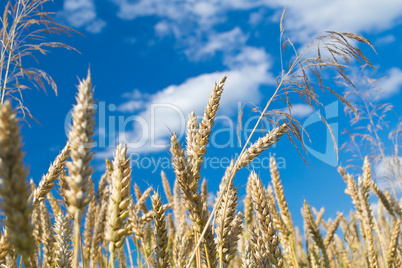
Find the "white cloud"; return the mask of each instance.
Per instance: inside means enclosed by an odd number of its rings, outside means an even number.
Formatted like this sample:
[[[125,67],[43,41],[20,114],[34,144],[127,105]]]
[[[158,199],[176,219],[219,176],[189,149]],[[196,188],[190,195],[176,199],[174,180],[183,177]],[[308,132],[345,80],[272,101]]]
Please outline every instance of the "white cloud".
[[[135,99],[128,101],[118,106],[117,110],[121,111],[122,112],[130,112],[130,113],[143,109],[145,104],[143,100],[139,99]]]
[[[133,19],[144,16],[156,16],[166,18],[173,20],[182,20],[186,19],[193,20],[200,20],[207,24],[207,19],[220,20],[218,17],[225,14],[228,10],[245,10],[260,6],[263,1],[247,0],[205,0],[195,1],[191,0],[177,1],[151,0],[141,0],[137,1],[123,0],[111,0],[119,6],[118,16],[124,19]]]
[[[244,34],[249,26],[244,24],[237,27],[236,34],[225,27],[216,26],[225,26],[232,11],[242,11],[249,16],[249,23],[253,28],[253,35],[259,37],[259,33],[254,26],[265,21],[272,21],[278,24],[284,6],[287,5],[287,13],[285,19],[286,35],[291,37],[292,41],[304,44],[313,37],[327,30],[331,30],[343,32],[353,32],[363,34],[367,32],[378,32],[390,28],[402,19],[402,1],[396,0],[386,0],[382,1],[374,0],[344,0],[330,1],[308,0],[303,1],[297,0],[204,0],[195,1],[191,0],[175,1],[153,0],[110,0],[118,6],[118,16],[123,19],[130,20],[140,17],[152,17],[157,19],[154,28],[155,33],[161,37],[173,35],[178,43],[177,47],[184,52],[190,60],[201,60],[206,57],[214,56],[216,52],[221,51],[227,53],[229,43],[229,49],[240,51],[246,44],[249,34]],[[244,38],[236,42],[222,39],[239,36]],[[275,15],[264,15],[271,13],[265,10],[273,10]]]
[[[161,37],[169,35],[173,35],[177,41],[180,49],[182,49],[190,60],[199,60],[209,56],[213,56],[218,51],[232,52],[234,50],[240,50],[244,45],[248,37],[243,32],[240,27],[236,27],[231,30],[224,30],[218,31],[213,28],[217,25],[221,25],[227,21],[227,12],[230,10],[243,10],[258,6],[257,1],[234,1],[230,0],[219,1],[215,0],[195,1],[190,0],[184,1],[139,0],[134,2],[127,0],[111,0],[119,7],[117,15],[122,19],[131,20],[136,18],[145,16],[156,17],[159,21],[155,23],[154,30],[156,34]]]
[[[93,33],[97,33],[101,32],[104,27],[106,26],[106,22],[100,19],[95,19],[84,28],[89,32]]]
[[[298,104],[293,104],[291,109],[291,113],[293,117],[298,119],[302,119],[312,114],[314,111],[309,105],[300,103]],[[283,110],[282,108],[282,112],[289,113],[289,112],[288,108],[284,108]]]
[[[244,47],[246,42],[248,38],[242,31],[239,27],[236,27],[231,30],[226,32],[218,33],[212,33],[208,36],[208,40],[205,42],[198,42],[188,49],[186,51],[187,56],[191,59],[200,59],[206,56],[210,56],[214,55],[218,51],[222,51],[226,54],[230,54],[239,49]]]
[[[260,9],[259,11],[251,13],[249,16],[249,18],[248,23],[254,26],[255,26],[261,23],[264,19],[265,13],[263,9]]]
[[[170,33],[171,30],[168,22],[164,21],[159,21],[154,27],[155,32],[160,36],[164,36]]]
[[[281,8],[285,4],[287,8],[287,14],[285,18],[285,24],[291,35],[299,41],[306,42],[312,37],[326,30],[354,32],[356,33],[369,32],[378,32],[393,27],[398,20],[401,21],[402,11],[402,1],[396,0],[386,0],[382,1],[372,0],[356,0],[352,1],[348,0],[326,1],[308,0],[304,1],[294,0],[283,1],[275,0],[273,1],[268,1],[268,6]],[[279,18],[281,12],[279,11],[276,18]]]
[[[396,39],[395,36],[390,34],[391,35],[387,35],[383,37],[379,38],[375,41],[375,45],[376,47],[379,46],[385,45],[395,42]]]
[[[103,29],[106,24],[106,22],[98,18],[97,17],[94,1],[92,0],[65,0],[64,2],[63,9],[60,13],[64,19],[66,19],[69,24],[73,27],[78,28],[84,28],[89,32],[94,33],[98,33]]]
[[[394,95],[399,93],[402,86],[402,71],[400,68],[394,67],[387,71],[387,76],[381,83],[381,88],[379,92],[377,93],[380,95],[379,99],[385,99],[389,98]]]
[[[220,114],[227,116],[233,116],[237,115],[237,108],[239,100],[243,105],[249,102],[257,104],[262,100],[259,89],[261,85],[275,85],[275,80],[270,71],[271,64],[270,59],[263,49],[247,47],[232,62],[240,61],[242,59],[247,59],[247,53],[253,60],[245,61],[244,64],[233,65],[234,67],[227,72],[217,72],[202,74],[198,76],[190,78],[178,85],[171,85],[151,95],[142,95],[137,89],[131,94],[125,94],[126,102],[121,104],[118,108],[120,111],[131,112],[141,106],[142,110],[133,120],[135,123],[124,132],[120,133],[118,142],[127,142],[128,149],[132,152],[150,152],[164,150],[169,142],[170,132],[176,132],[180,135],[184,134],[184,129],[188,114],[192,111],[201,116],[207,103],[215,81],[218,82],[224,75],[228,75],[223,95],[220,104]],[[143,101],[143,103],[138,104],[139,101]]]
[[[326,30],[347,31],[360,33],[364,32],[379,31],[392,27],[402,17],[402,1],[396,0],[356,0],[352,1],[348,0],[327,1],[311,0],[302,1],[298,0],[227,0],[204,0],[196,1],[190,0],[180,1],[146,0],[131,1],[127,0],[111,0],[119,6],[119,16],[124,19],[133,19],[143,16],[154,16],[170,21],[182,30],[183,34],[189,34],[186,30],[196,31],[211,30],[213,26],[226,22],[229,11],[238,10],[250,11],[250,23],[258,23],[261,19],[260,14],[255,12],[255,8],[268,8],[278,11],[272,19],[278,22],[284,6],[288,7],[285,23],[291,36],[302,42],[306,42],[313,36]]]

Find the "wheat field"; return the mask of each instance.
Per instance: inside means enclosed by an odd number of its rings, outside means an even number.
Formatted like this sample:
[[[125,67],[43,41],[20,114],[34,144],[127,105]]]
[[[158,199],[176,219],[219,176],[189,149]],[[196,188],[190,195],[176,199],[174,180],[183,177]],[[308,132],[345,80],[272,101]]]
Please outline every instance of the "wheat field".
[[[305,225],[296,227],[289,209],[286,194],[275,158],[270,159],[270,185],[262,184],[269,178],[260,178],[257,172],[249,169],[245,198],[240,198],[234,183],[238,171],[246,168],[256,158],[265,153],[278,141],[287,137],[292,142],[300,140],[302,129],[300,123],[288,113],[271,109],[271,103],[279,100],[279,96],[297,94],[309,105],[316,107],[321,105],[315,90],[321,89],[333,94],[353,111],[354,106],[334,90],[324,84],[320,75],[331,70],[337,72],[345,83],[353,85],[345,70],[350,61],[357,60],[374,68],[353,42],[362,42],[372,47],[369,41],[357,34],[329,32],[316,38],[293,61],[278,79],[277,87],[269,101],[260,113],[260,117],[239,155],[227,167],[211,206],[206,180],[201,180],[201,170],[226,80],[231,78],[226,76],[215,83],[203,115],[190,113],[187,120],[185,141],[172,134],[169,149],[175,177],[174,184],[170,185],[165,172],[161,172],[161,184],[145,189],[138,188],[125,143],[116,146],[113,159],[106,159],[106,169],[101,177],[94,177],[94,153],[95,113],[94,106],[96,102],[90,72],[78,85],[71,126],[66,144],[37,185],[33,181],[27,182],[28,173],[25,162],[20,131],[20,115],[12,105],[17,102],[11,97],[19,88],[11,89],[6,83],[9,74],[3,75],[8,62],[19,61],[11,51],[17,27],[7,27],[5,14],[3,18],[2,34],[4,42],[1,62],[2,74],[2,100],[0,106],[0,191],[2,216],[1,220],[0,267],[126,267],[157,268],[176,267],[180,268],[269,267],[402,267],[402,248],[399,242],[402,212],[398,198],[393,194],[380,188],[372,176],[372,164],[367,156],[358,176],[351,174],[346,168],[338,167],[339,176],[345,183],[345,193],[350,196],[354,209],[347,213],[339,213],[335,219],[324,219],[324,210],[317,211],[305,200],[302,209]],[[274,124],[274,129],[259,137],[255,137],[255,131],[264,117]],[[60,25],[55,25],[59,31],[71,31]],[[19,1],[35,9],[29,0]],[[320,81],[318,85],[312,81],[312,76]],[[284,31],[281,17],[280,28]],[[373,197],[378,201],[374,207]],[[11,10],[21,8],[16,5]]]

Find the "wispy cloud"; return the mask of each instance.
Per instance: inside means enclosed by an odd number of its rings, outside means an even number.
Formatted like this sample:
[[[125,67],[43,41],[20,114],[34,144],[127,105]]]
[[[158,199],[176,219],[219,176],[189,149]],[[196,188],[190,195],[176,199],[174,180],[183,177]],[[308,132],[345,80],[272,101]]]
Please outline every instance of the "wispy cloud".
[[[305,0],[307,1],[290,0],[286,1],[273,1],[266,4],[271,7],[280,6],[282,4],[287,6],[287,13],[285,23],[290,35],[294,38],[299,41],[305,42],[314,36],[324,31],[329,30],[344,32],[353,32],[357,33],[370,32],[378,32],[392,27],[398,22],[402,22],[402,2],[397,0],[386,0],[382,1],[370,0],[357,0],[351,1],[347,0],[327,1]],[[277,12],[277,20],[280,15],[280,11]]]
[[[246,42],[249,37],[238,27],[236,27],[231,30],[226,32],[216,33],[214,32],[210,34],[205,42],[197,42],[192,46],[185,51],[186,55],[191,59],[197,60],[207,56],[213,56],[217,51],[222,51],[226,54],[230,54],[245,47]]]
[[[400,68],[394,67],[387,71],[387,75],[385,79],[381,81],[381,87],[379,92],[379,96],[378,100],[385,99],[387,99],[399,93],[401,88],[402,88],[402,71]]]
[[[377,46],[387,45],[395,41],[396,39],[397,38],[393,35],[389,34],[389,35],[384,36],[377,39],[374,44]]]
[[[188,41],[189,36],[200,40],[214,31],[214,26],[224,24],[228,19],[228,14],[232,11],[242,11],[249,12],[249,23],[255,25],[262,21],[264,14],[261,10],[266,9],[277,11],[270,19],[277,22],[285,5],[287,6],[287,13],[285,23],[288,33],[296,41],[304,43],[314,36],[326,30],[343,31],[360,33],[365,32],[377,32],[391,27],[402,20],[402,2],[397,0],[386,0],[382,1],[372,0],[349,0],[327,1],[307,0],[303,1],[295,0],[282,1],[278,0],[267,1],[257,0],[235,0],[174,1],[152,0],[139,0],[134,2],[127,0],[111,0],[119,6],[118,17],[130,20],[140,17],[149,16],[159,18],[181,42]],[[256,8],[261,8],[257,13]]]
[[[71,26],[78,29],[83,28],[87,31],[93,33],[100,33],[107,23],[103,20],[98,18],[97,15],[94,0],[65,0],[63,5],[63,9],[60,14]]]

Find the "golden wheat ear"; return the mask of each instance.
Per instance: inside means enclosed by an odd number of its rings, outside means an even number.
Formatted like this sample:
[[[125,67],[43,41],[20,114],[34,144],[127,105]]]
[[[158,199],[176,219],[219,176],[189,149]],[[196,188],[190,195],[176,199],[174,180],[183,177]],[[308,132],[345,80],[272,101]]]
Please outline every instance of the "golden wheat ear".
[[[253,207],[257,217],[256,222],[253,228],[254,244],[257,245],[258,251],[262,254],[257,261],[260,265],[264,265],[271,264],[278,267],[283,267],[283,259],[280,247],[279,238],[273,223],[269,207],[265,189],[262,184],[261,180],[255,172],[251,172],[250,177],[251,182],[250,183],[252,191],[252,195]]]
[[[65,213],[61,211],[55,215],[55,223],[54,227],[55,237],[55,253],[54,251],[56,267],[65,268],[71,267],[72,255],[73,257],[72,249],[72,245],[70,223],[70,216],[63,214]]]
[[[61,152],[56,158],[49,168],[47,174],[43,176],[38,186],[34,192],[33,197],[34,197],[33,202],[34,206],[41,202],[45,199],[47,194],[52,190],[55,184],[56,179],[62,174],[64,174],[64,170],[66,162],[69,157],[70,147],[68,141],[66,145]]]
[[[91,177],[93,170],[91,163],[93,156],[91,150],[93,146],[93,138],[95,126],[95,113],[94,106],[95,102],[93,97],[91,77],[89,71],[87,78],[81,81],[78,87],[78,93],[76,97],[77,104],[74,107],[72,116],[73,124],[68,134],[69,138],[71,162],[66,163],[69,173],[62,181],[61,179],[63,194],[68,205],[67,210],[73,216],[74,222],[74,258],[73,265],[77,267],[79,263],[79,252],[81,225],[81,221],[85,208],[90,201],[90,189],[92,184]]]
[[[127,146],[121,144],[117,146],[113,164],[113,172],[111,176],[110,194],[110,198],[108,212],[108,220],[106,232],[106,240],[109,240],[110,264],[114,267],[114,255],[116,251],[123,246],[125,237],[126,237],[128,230],[125,225],[125,221],[129,213],[129,207],[131,200],[130,192],[131,184],[131,175],[130,160],[127,156]]]
[[[153,208],[154,233],[155,243],[156,246],[155,251],[155,261],[157,265],[156,267],[165,268],[169,268],[169,257],[167,254],[168,238],[167,225],[165,215],[165,211],[163,207],[161,199],[158,193],[156,191],[151,197],[152,204]]]

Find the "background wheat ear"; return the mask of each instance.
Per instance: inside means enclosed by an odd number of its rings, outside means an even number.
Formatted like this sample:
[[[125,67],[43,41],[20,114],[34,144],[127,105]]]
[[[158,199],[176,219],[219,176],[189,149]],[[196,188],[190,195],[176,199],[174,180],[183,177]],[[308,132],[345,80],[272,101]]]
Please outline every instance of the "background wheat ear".
[[[17,254],[21,254],[26,267],[31,267],[28,258],[35,248],[35,244],[32,235],[33,228],[30,222],[30,214],[32,211],[32,207],[29,202],[31,192],[26,179],[28,172],[24,167],[20,131],[18,124],[19,121],[14,110],[12,109],[11,105],[8,101],[0,106],[0,175],[1,179],[0,194],[2,201],[0,205],[4,213],[5,218],[3,223],[7,229],[9,241],[13,246]]]
[[[55,253],[54,251],[56,267],[65,268],[71,267],[73,253],[72,253],[70,221],[70,216],[63,214],[65,213],[61,211],[55,215],[55,222],[54,226],[55,238],[56,242],[55,243]]]
[[[33,193],[33,204],[34,206],[41,202],[45,199],[47,194],[51,191],[55,184],[55,180],[62,174],[64,174],[65,165],[67,160],[69,157],[70,147],[68,141],[63,149],[51,165],[46,175],[44,175],[39,183],[38,187],[36,189]]]
[[[161,199],[158,193],[156,191],[151,197],[152,204],[153,208],[154,229],[155,245],[156,246],[155,251],[155,259],[156,267],[165,268],[170,267],[169,262],[169,258],[167,250],[168,242],[168,238],[167,225],[165,215],[165,211],[163,207]]]

